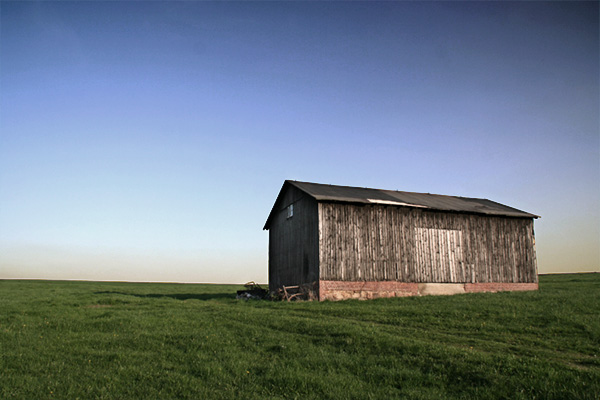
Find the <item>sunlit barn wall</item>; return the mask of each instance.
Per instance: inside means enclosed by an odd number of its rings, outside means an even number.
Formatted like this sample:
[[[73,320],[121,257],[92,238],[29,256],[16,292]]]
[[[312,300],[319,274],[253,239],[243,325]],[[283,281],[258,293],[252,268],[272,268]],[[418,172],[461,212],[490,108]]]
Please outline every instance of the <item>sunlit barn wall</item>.
[[[362,281],[393,281],[423,283],[486,283],[491,282],[514,283],[537,283],[537,272],[534,241],[533,219],[508,217],[474,215],[433,211],[403,207],[376,205],[358,205],[338,203],[319,203],[319,246],[320,280]]]

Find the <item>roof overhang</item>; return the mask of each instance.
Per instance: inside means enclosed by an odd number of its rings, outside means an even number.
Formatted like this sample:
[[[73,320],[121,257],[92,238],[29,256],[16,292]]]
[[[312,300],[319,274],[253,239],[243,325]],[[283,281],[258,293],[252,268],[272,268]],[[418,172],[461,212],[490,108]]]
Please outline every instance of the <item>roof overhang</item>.
[[[289,186],[293,186],[319,202],[334,202],[394,206],[416,208],[447,212],[511,217],[516,218],[540,218],[540,216],[516,209],[487,199],[440,195],[427,193],[420,193],[342,186],[328,185],[306,182],[286,180],[283,185],[271,210],[263,229],[268,230],[276,209],[283,195]]]

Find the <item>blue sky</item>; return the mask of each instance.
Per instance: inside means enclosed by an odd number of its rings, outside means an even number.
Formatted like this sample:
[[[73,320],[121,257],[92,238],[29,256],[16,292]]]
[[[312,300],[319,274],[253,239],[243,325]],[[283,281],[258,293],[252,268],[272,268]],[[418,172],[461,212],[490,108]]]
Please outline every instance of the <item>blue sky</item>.
[[[539,272],[600,271],[599,11],[597,2],[159,2],[0,2],[0,278],[27,278],[202,282],[267,281],[268,233],[261,230],[284,179],[487,198],[542,216],[535,222]]]

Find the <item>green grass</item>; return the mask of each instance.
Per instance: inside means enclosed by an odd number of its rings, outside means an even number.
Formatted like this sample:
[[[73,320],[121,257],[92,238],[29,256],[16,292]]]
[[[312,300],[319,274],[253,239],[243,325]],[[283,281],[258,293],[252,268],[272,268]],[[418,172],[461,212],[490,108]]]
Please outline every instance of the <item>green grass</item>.
[[[459,399],[598,399],[600,395],[600,274],[542,275],[538,292],[456,295],[335,302],[300,302],[236,301],[233,285],[199,285],[36,281],[0,281],[0,399],[176,398],[253,399],[277,398],[360,399],[370,398]]]

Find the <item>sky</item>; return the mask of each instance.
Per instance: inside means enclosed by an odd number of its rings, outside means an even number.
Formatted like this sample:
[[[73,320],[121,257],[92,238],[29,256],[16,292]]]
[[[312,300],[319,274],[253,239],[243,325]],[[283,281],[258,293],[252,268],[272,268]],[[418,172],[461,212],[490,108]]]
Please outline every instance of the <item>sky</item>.
[[[534,221],[539,273],[600,271],[600,165],[599,2],[92,2],[0,2],[0,10],[0,279],[21,278],[226,283],[268,282],[268,232],[261,230],[285,179],[331,184],[487,198],[543,217]]]

